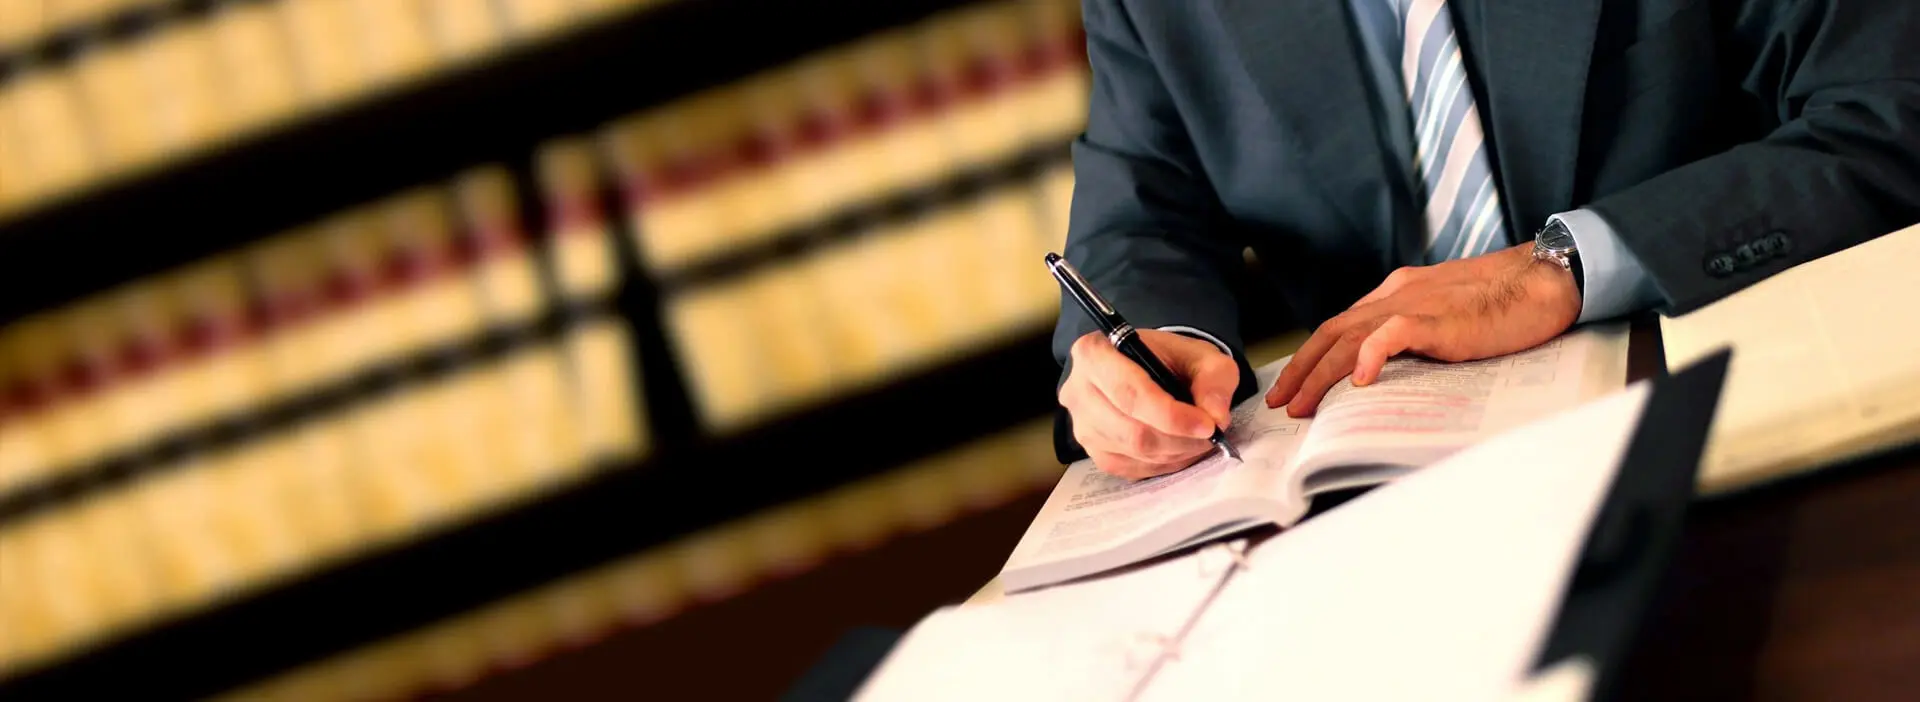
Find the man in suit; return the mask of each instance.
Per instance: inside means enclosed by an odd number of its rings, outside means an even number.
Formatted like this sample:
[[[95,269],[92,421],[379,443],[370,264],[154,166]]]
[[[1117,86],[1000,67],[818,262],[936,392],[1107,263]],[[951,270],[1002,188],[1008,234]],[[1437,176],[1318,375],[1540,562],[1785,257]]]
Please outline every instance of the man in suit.
[[[1106,471],[1134,478],[1175,471],[1210,449],[1207,438],[1235,401],[1256,393],[1238,333],[1243,313],[1320,323],[1265,399],[1296,416],[1310,415],[1328,388],[1344,377],[1370,384],[1388,358],[1404,352],[1451,361],[1497,356],[1538,345],[1575,325],[1652,308],[1683,314],[1798,264],[1920,220],[1920,2],[1900,0],[1085,0],[1083,16],[1093,77],[1088,127],[1073,147],[1076,179],[1066,257],[1136,325],[1147,344],[1192,385],[1195,404],[1177,403],[1116,351],[1077,308],[1063,308],[1054,350],[1065,367],[1057,445],[1063,460],[1089,454]],[[1251,248],[1280,292],[1260,299],[1237,299],[1233,282]]]

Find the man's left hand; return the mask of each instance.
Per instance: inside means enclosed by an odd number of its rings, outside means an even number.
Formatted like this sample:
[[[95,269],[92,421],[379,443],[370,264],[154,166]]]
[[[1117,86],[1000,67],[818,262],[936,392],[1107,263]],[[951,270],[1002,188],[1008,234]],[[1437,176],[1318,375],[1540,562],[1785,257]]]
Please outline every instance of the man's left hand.
[[[1265,398],[1270,409],[1285,404],[1290,417],[1311,416],[1329,388],[1350,374],[1356,386],[1372,384],[1388,359],[1405,351],[1448,362],[1492,357],[1529,349],[1552,339],[1572,326],[1581,311],[1581,297],[1570,272],[1550,262],[1534,260],[1531,242],[1477,257],[1394,271],[1381,285],[1339,315],[1321,325],[1290,360]]]

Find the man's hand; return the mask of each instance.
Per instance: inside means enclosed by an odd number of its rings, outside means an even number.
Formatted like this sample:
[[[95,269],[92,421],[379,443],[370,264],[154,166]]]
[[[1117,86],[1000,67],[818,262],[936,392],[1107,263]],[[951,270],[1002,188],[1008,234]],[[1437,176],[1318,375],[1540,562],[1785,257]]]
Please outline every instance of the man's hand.
[[[1581,311],[1581,300],[1571,273],[1549,262],[1532,259],[1532,242],[1481,256],[1395,271],[1378,287],[1346,311],[1321,325],[1285,367],[1265,399],[1270,408],[1285,404],[1290,417],[1311,416],[1329,388],[1351,373],[1355,385],[1365,386],[1376,380],[1386,360],[1405,351],[1444,361],[1463,361],[1497,356],[1529,349],[1551,339],[1572,326]]]
[[[1183,404],[1158,387],[1139,366],[1115,349],[1104,334],[1095,331],[1079,338],[1071,348],[1071,370],[1058,395],[1059,403],[1069,411],[1075,437],[1101,470],[1127,479],[1140,479],[1177,471],[1213,449],[1209,439],[1216,427],[1225,429],[1230,422],[1231,400],[1239,379],[1238,367],[1232,358],[1208,342],[1172,333],[1153,330],[1139,330],[1140,337],[1174,374],[1189,382],[1195,404]]]

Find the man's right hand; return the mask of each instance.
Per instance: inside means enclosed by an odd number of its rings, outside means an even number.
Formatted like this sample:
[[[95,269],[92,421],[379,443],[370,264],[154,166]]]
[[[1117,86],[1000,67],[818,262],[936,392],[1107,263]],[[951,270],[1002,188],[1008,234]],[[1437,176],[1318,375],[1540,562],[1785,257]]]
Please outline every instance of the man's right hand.
[[[1240,376],[1234,359],[1206,341],[1168,332],[1141,329],[1137,334],[1171,371],[1188,383],[1196,404],[1183,404],[1158,387],[1139,366],[1115,349],[1104,334],[1094,331],[1076,340],[1071,349],[1071,370],[1057,397],[1071,415],[1074,436],[1100,469],[1120,477],[1137,480],[1180,470],[1214,449],[1209,439],[1215,428],[1226,428],[1231,420],[1231,401]]]

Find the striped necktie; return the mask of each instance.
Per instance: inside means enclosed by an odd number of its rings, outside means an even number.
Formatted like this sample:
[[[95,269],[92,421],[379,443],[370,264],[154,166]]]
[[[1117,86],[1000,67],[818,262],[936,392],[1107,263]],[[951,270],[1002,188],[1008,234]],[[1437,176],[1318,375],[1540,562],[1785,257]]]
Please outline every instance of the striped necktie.
[[[1426,203],[1424,215],[1428,264],[1479,255],[1507,245],[1501,201],[1486,151],[1485,138],[1464,61],[1445,0],[1375,0],[1393,4],[1403,36],[1401,72],[1413,117],[1416,180],[1422,187]]]

